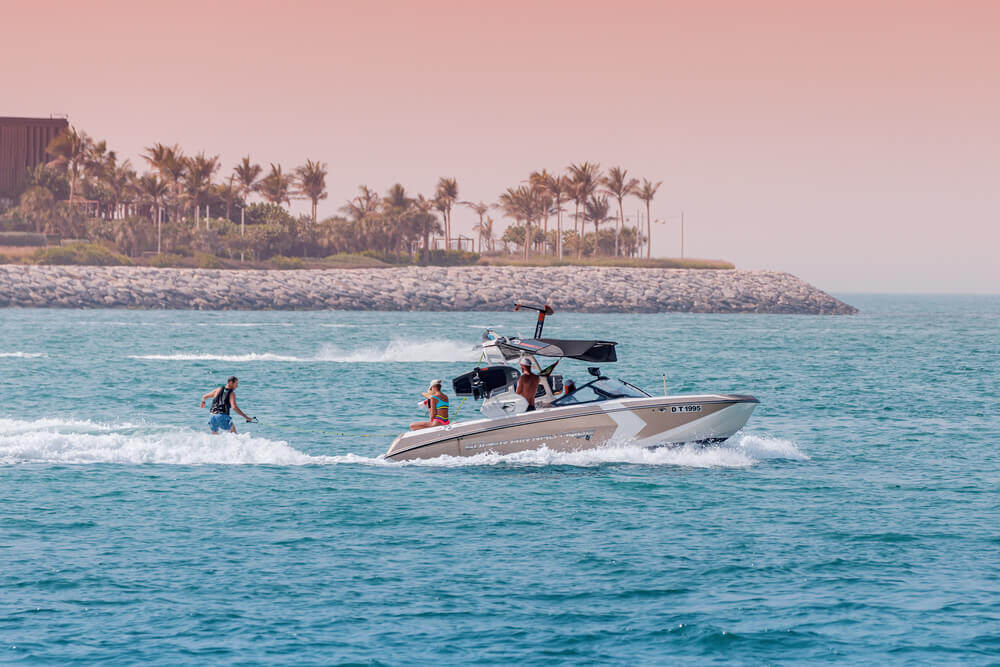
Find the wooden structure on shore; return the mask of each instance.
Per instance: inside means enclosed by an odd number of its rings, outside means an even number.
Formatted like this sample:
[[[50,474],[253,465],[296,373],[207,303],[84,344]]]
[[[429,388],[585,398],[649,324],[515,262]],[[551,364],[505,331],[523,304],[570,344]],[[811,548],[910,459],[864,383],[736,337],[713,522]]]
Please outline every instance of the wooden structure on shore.
[[[0,197],[12,197],[27,180],[28,171],[50,160],[45,150],[54,137],[68,129],[68,119],[62,118],[0,117]]]

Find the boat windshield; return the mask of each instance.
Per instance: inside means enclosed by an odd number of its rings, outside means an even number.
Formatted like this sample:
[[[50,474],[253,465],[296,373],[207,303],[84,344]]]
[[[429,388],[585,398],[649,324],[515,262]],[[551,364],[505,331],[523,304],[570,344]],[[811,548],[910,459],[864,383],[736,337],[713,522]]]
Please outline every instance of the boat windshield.
[[[554,406],[563,406],[622,398],[645,398],[650,396],[634,386],[620,380],[607,378],[601,378],[577,389],[573,392],[553,402]]]

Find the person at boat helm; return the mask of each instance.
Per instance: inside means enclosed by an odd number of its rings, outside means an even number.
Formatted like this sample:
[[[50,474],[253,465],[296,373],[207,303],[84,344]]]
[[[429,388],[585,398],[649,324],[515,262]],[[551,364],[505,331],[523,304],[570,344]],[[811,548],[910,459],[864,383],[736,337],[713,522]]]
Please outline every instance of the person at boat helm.
[[[527,412],[535,410],[534,400],[540,381],[540,376],[533,373],[531,367],[531,361],[527,358],[522,358],[520,363],[521,375],[518,380],[515,390],[516,393],[526,399],[528,405]]]
[[[235,393],[239,383],[237,376],[230,376],[226,384],[207,393],[202,396],[200,407],[205,408],[207,399],[212,399],[210,414],[209,426],[212,434],[218,434],[220,429],[226,430],[236,434],[236,429],[230,416],[230,409],[234,410],[240,415],[245,418],[248,423],[252,422],[253,418],[246,415],[236,404]]]
[[[438,379],[431,381],[427,391],[421,394],[426,398],[421,404],[428,408],[430,420],[423,422],[415,422],[410,425],[410,430],[416,430],[446,425],[450,424],[449,417],[449,408],[448,397],[441,390],[442,380]]]
[[[565,381],[564,385],[564,389],[563,394],[569,394],[576,390],[575,381],[570,379]]]

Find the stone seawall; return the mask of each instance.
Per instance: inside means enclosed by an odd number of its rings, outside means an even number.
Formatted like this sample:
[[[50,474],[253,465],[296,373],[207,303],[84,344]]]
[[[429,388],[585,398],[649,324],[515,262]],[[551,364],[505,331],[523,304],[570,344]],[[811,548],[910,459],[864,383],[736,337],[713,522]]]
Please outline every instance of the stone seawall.
[[[235,309],[461,311],[505,311],[516,301],[550,304],[558,310],[570,312],[667,312],[853,314],[857,310],[790,274],[775,271],[646,269],[607,267],[419,267],[340,270],[248,271],[109,267],[0,265],[0,307],[127,308],[225,310]]]

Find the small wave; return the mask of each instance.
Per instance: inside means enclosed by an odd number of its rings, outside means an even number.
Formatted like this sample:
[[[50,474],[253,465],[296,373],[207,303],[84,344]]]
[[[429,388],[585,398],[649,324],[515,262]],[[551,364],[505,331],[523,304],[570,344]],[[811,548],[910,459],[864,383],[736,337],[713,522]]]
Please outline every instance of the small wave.
[[[325,346],[316,360],[323,361],[356,363],[415,362],[455,362],[476,361],[482,352],[473,348],[470,344],[446,340],[436,340],[417,342],[406,340],[396,340],[391,342],[385,348],[369,347],[346,350],[331,346]]]
[[[0,352],[0,358],[43,358],[49,356],[44,353],[31,353],[18,351],[16,352]]]
[[[277,362],[295,362],[300,363],[314,361],[318,361],[318,359],[303,358],[292,356],[269,354],[270,353],[258,354],[254,353],[238,355],[197,354],[181,353],[171,354],[130,355],[129,358],[140,360],[161,361],[205,361],[248,362],[270,361]]]
[[[132,359],[158,361],[222,361],[234,363],[248,362],[332,363],[449,362],[476,361],[481,353],[467,344],[444,340],[440,341],[412,342],[399,340],[390,342],[385,348],[366,347],[347,350],[332,346],[324,346],[315,357],[302,357],[269,353],[253,353],[241,355],[230,355],[187,353],[136,355],[129,355]]]
[[[493,466],[526,467],[562,466],[593,467],[610,464],[624,464],[697,468],[749,468],[763,460],[783,458],[797,460],[809,459],[794,444],[784,440],[751,435],[742,436],[729,443],[708,447],[690,445],[652,450],[635,446],[612,446],[573,452],[557,452],[545,448],[506,455],[483,453],[468,457],[447,456],[399,462],[351,453],[331,456],[315,456],[299,451],[283,440],[273,440],[250,433],[212,435],[207,432],[184,428],[129,424],[109,424],[78,420],[44,419],[32,421],[0,419],[0,465],[43,463],[72,464],[270,465],[283,466],[314,465],[349,465],[452,468]]]
[[[327,462],[325,457],[313,457],[294,449],[287,442],[270,440],[245,433],[213,435],[188,429],[172,429],[159,427],[140,427],[130,424],[109,425],[85,421],[48,419],[29,422],[20,420],[0,419],[0,465],[36,463],[85,464],[105,463],[120,464],[244,464],[299,465]]]
[[[730,441],[733,447],[737,447],[754,460],[784,459],[789,460],[810,460],[809,456],[801,451],[793,442],[784,439],[750,434],[739,434]]]
[[[327,457],[332,463],[353,463],[375,465],[446,467],[495,466],[499,465],[540,467],[549,466],[591,467],[609,464],[624,464],[702,468],[749,468],[762,461],[776,459],[809,460],[808,456],[803,453],[790,441],[755,435],[741,435],[714,446],[688,445],[652,449],[631,445],[613,445],[592,449],[569,452],[561,452],[543,448],[505,455],[486,453],[465,457],[447,456],[398,462],[387,461],[379,457],[372,459],[350,455],[346,457]]]
[[[207,323],[198,323],[197,326],[204,327],[223,327],[246,328],[269,327],[292,327],[296,324],[289,322],[211,322]]]

